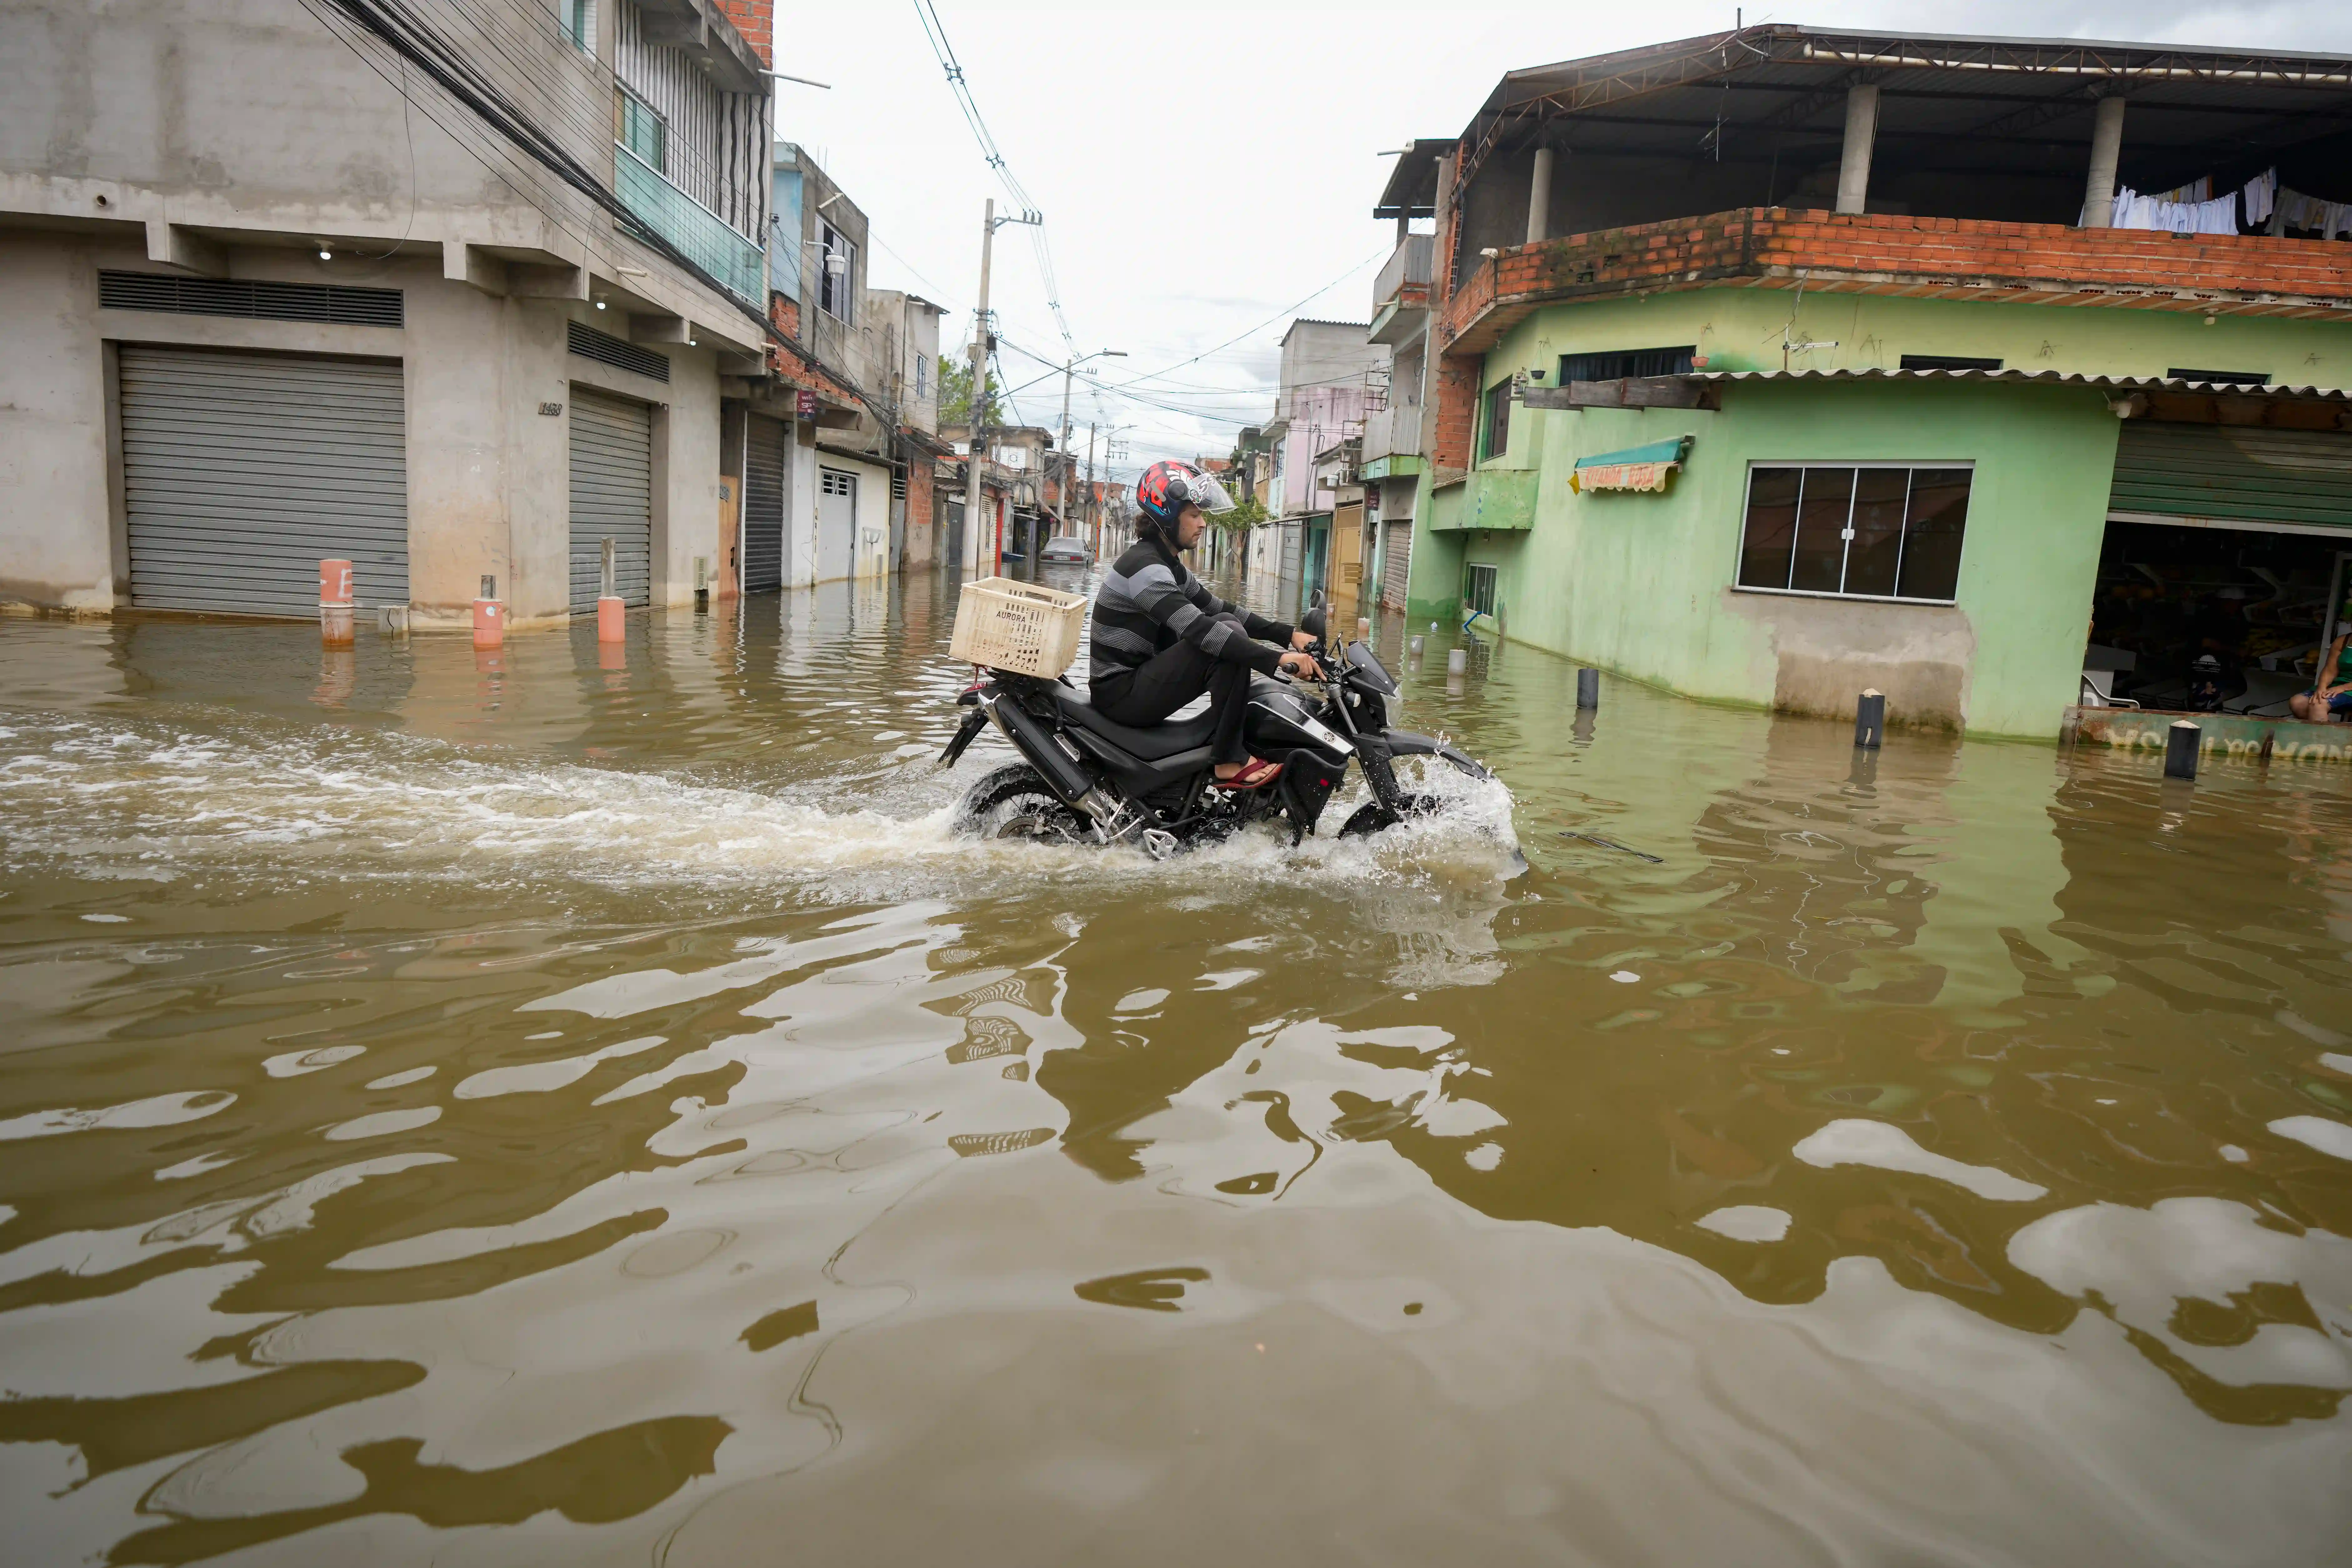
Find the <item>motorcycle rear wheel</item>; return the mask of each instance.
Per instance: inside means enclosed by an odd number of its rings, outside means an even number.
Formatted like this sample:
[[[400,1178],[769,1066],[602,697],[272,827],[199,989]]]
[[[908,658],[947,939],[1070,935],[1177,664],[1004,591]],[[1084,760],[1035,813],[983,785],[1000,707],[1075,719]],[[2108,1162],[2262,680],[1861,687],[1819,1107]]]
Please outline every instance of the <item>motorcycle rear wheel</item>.
[[[1003,766],[980,779],[967,794],[958,811],[957,831],[983,840],[1024,841],[1051,843],[1076,843],[1092,841],[1087,820],[1059,799],[1034,768],[1024,762]]]

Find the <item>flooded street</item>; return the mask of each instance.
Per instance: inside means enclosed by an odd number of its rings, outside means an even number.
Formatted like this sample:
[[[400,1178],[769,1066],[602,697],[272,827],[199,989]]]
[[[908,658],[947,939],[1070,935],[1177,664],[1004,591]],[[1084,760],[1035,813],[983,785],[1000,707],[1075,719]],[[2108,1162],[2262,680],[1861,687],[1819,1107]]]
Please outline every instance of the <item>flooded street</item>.
[[[1580,721],[1571,667],[1528,648],[1481,646],[1450,690],[1442,636],[1416,664],[1380,628],[1410,727],[1449,733],[1509,786],[1370,843],[1249,838],[1176,860],[956,840],[949,808],[1008,747],[990,736],[951,773],[932,767],[953,726],[952,585],[920,576],[632,621],[625,655],[600,655],[592,632],[518,635],[497,655],[444,635],[322,654],[315,627],[0,621],[0,1498],[17,1563],[2307,1563],[2342,1553],[2352,1503],[2352,768],[2210,759],[2195,787],[2163,784],[2156,758],[1901,734],[1858,758],[1847,727],[1702,706],[1613,680]]]

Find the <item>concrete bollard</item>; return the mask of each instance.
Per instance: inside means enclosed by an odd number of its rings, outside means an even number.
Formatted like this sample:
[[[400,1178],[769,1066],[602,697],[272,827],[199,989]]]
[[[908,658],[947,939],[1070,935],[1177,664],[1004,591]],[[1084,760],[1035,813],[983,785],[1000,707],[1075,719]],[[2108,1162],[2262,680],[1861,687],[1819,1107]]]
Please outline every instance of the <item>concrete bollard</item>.
[[[2197,776],[2201,743],[2201,727],[2192,721],[2182,719],[2175,722],[2167,732],[2163,773],[2166,778],[2193,780]]]
[[[1577,673],[1577,707],[1580,710],[1597,710],[1600,696],[1599,672],[1591,668],[1580,668]]]
[[[351,647],[354,643],[353,563],[349,559],[327,558],[320,561],[320,609],[322,645],[330,647]]]
[[[1466,673],[1467,658],[1466,650],[1457,647],[1448,651],[1447,658],[1447,672],[1449,675],[1458,676]]]
[[[1881,746],[1884,733],[1885,705],[1885,695],[1874,689],[1865,689],[1858,699],[1854,743],[1857,747],[1875,749]]]
[[[615,541],[607,538],[602,544],[601,591],[596,604],[597,638],[600,643],[618,643],[625,639],[625,606],[616,592],[616,570]]]
[[[473,604],[473,645],[477,650],[502,648],[505,620],[503,604],[497,599],[497,580],[494,574],[484,574],[480,580],[480,593]]]
[[[1369,642],[1371,631],[1371,622],[1369,617],[1358,617],[1356,623],[1356,637],[1358,641]]]
[[[406,639],[410,631],[410,608],[405,605],[391,605],[383,607],[380,612],[380,623],[384,632],[396,639]]]
[[[1408,645],[1408,653],[1411,658],[1417,660],[1424,654],[1425,642],[1423,635],[1416,634],[1410,638]]]
[[[694,558],[695,607],[697,613],[708,613],[710,601],[710,590],[709,570],[709,558],[698,556]]]

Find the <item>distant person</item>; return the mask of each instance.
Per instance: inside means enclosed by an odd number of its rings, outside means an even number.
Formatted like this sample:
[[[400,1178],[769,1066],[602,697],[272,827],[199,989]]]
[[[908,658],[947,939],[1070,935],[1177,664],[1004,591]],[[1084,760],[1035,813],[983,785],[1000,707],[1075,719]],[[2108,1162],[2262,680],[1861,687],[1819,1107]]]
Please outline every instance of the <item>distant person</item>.
[[[2318,664],[2313,690],[2289,697],[2293,716],[2307,722],[2352,722],[2352,622],[2338,622],[2336,636]]]
[[[2191,664],[2188,692],[2184,705],[2188,711],[2220,712],[2227,698],[2244,689],[2242,680],[2233,683],[2229,679],[2218,656],[2209,652],[2200,655]]]

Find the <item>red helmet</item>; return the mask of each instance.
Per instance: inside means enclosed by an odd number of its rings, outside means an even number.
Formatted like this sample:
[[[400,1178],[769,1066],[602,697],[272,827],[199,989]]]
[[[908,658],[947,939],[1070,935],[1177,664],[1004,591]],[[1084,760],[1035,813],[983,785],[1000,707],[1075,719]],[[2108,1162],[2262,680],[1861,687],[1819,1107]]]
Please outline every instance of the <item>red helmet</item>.
[[[1213,477],[1194,466],[1180,461],[1163,460],[1150,467],[1137,483],[1136,502],[1142,515],[1159,527],[1172,527],[1187,505],[1196,506],[1213,515],[1232,510],[1234,504],[1223,487]]]

